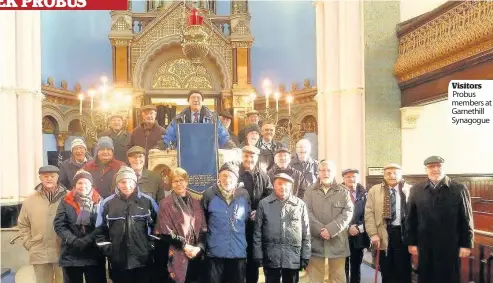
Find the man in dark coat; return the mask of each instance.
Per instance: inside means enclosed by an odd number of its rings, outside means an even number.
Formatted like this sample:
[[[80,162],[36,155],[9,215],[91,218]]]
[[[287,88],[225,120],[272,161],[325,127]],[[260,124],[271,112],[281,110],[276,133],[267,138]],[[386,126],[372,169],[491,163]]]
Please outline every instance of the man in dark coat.
[[[219,113],[219,118],[226,131],[227,129],[232,142],[238,147],[240,146],[240,143],[238,138],[231,129],[230,127],[233,120],[233,116],[227,111],[221,111],[223,112]]]
[[[261,199],[262,199],[270,195],[273,191],[272,184],[267,174],[263,171],[259,169],[257,165],[259,157],[260,150],[253,146],[244,146],[242,149],[242,163],[239,170],[239,178],[238,182],[242,182],[249,195],[251,203],[251,213],[246,228],[247,254],[246,277],[246,283],[257,283],[259,276],[258,265],[253,258],[253,243],[254,223],[256,215],[256,210]]]
[[[460,258],[465,258],[470,255],[473,242],[473,219],[470,194],[466,186],[447,177],[443,165],[444,159],[438,156],[431,156],[424,161],[428,179],[414,186],[411,192],[408,207],[409,211],[406,226],[409,253],[418,257],[418,282],[423,283],[433,283],[438,282],[459,283],[461,278],[460,269]]]
[[[289,150],[285,147],[280,147],[276,152],[274,157],[275,163],[274,165],[267,173],[272,183],[274,182],[274,178],[277,174],[284,173],[290,176],[294,181],[292,191],[293,195],[303,199],[306,189],[308,185],[304,177],[301,172],[293,168],[290,164],[291,160],[291,156]]]
[[[259,120],[260,122],[259,112],[255,110],[251,110],[246,113],[246,117],[247,119],[245,128],[244,128],[239,132],[238,137],[240,144],[244,144],[245,142],[246,137],[247,133],[247,128],[252,125],[255,125],[259,127]]]
[[[346,258],[345,267],[346,277],[347,283],[360,283],[361,279],[361,265],[363,257],[363,249],[369,247],[369,238],[364,227],[364,214],[367,194],[365,188],[360,183],[359,170],[350,168],[343,171],[342,175],[344,182],[343,184],[349,192],[352,201],[354,205],[354,209],[353,216],[348,228],[349,238],[350,256]]]

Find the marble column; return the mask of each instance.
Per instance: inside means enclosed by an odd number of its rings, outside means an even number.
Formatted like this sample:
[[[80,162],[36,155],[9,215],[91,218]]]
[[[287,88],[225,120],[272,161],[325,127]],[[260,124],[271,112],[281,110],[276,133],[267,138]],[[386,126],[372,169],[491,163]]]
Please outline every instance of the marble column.
[[[337,166],[337,177],[339,178],[340,171],[350,167],[359,169],[363,177],[365,173],[364,144],[364,82],[362,8],[360,1],[315,1],[316,11],[317,60],[317,89],[319,141],[318,143],[319,159],[327,159],[335,161]]]
[[[0,141],[0,147],[5,148],[4,155],[1,162],[2,174],[1,182],[2,188],[2,198],[14,198],[26,196],[31,193],[38,180],[37,170],[42,164],[42,116],[41,103],[42,95],[40,90],[41,86],[41,52],[40,29],[40,11],[1,11],[0,16],[0,35],[2,39],[2,52],[0,52],[0,91],[2,98],[1,109],[2,121],[6,126]]]
[[[0,176],[1,198],[17,198],[19,194],[18,140],[17,135],[17,97],[15,92],[16,80],[16,65],[15,63],[17,50],[16,45],[16,34],[15,25],[16,11],[0,11],[0,35],[2,43],[0,46],[0,109],[0,123],[2,123],[2,132],[0,136],[0,145],[3,150],[0,160]]]

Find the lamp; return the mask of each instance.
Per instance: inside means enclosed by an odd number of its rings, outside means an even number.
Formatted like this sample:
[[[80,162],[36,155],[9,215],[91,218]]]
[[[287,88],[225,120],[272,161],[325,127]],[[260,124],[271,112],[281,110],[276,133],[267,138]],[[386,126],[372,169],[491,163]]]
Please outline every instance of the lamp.
[[[92,145],[97,142],[99,133],[106,130],[108,125],[108,119],[111,115],[118,114],[124,117],[124,127],[130,115],[130,111],[132,102],[132,98],[131,94],[123,95],[121,92],[113,91],[112,87],[107,84],[108,79],[105,75],[100,78],[101,84],[99,88],[92,88],[87,91],[87,94],[81,93],[78,95],[79,101],[79,115],[83,116],[83,102],[86,96],[90,98],[89,119],[87,122],[80,117],[79,121],[81,126],[82,131],[87,144]]]

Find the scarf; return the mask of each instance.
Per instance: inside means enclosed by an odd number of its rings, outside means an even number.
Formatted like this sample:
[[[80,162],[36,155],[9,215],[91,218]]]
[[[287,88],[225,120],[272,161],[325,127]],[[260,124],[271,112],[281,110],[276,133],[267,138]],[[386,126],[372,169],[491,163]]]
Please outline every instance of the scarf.
[[[384,179],[384,181],[382,184],[384,191],[384,199],[383,206],[384,204],[383,213],[383,218],[386,220],[390,220],[392,219],[391,214],[391,201],[390,192],[391,188],[387,183]],[[406,181],[402,180],[401,181],[397,183],[398,188],[397,193],[401,192],[405,182]]]
[[[46,197],[48,199],[49,203],[52,203],[54,198],[55,198],[58,193],[59,188],[57,186],[50,190],[44,187],[42,187],[42,192]]]
[[[78,204],[80,208],[78,212],[77,218],[76,225],[86,226],[90,224],[90,218],[91,214],[93,211],[94,204],[93,199],[93,189],[87,194],[81,194],[74,190],[74,201]]]
[[[231,201],[232,201],[235,189],[233,189],[230,191],[225,190],[218,181],[218,186],[219,190],[224,198],[227,204],[230,205]]]
[[[189,215],[193,215],[193,211],[191,197],[189,193],[187,192],[184,198],[178,195],[173,191],[172,191],[171,195],[174,203],[175,205],[182,214],[185,213]]]

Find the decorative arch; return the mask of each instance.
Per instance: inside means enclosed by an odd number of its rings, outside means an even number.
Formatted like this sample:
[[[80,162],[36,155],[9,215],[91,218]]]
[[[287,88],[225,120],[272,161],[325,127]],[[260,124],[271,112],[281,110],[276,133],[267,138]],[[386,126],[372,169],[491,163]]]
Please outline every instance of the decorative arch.
[[[48,116],[52,118],[58,127],[57,130],[62,131],[66,131],[66,128],[64,124],[64,116],[60,109],[59,108],[52,105],[43,105],[42,109],[42,113],[43,119],[44,121],[44,117]]]
[[[141,55],[136,64],[134,68],[132,80],[135,87],[143,89],[145,88],[143,79],[146,68],[153,59],[157,56],[163,52],[161,51],[168,49],[173,48],[174,45],[180,45],[180,40],[181,40],[179,35],[171,35],[160,39],[151,44]],[[232,80],[228,67],[227,63],[225,59],[218,51],[213,48],[208,52],[207,58],[211,60],[214,64],[218,66],[222,77],[222,84],[224,88],[228,87],[232,85]]]
[[[204,66],[198,66],[194,71],[194,67],[191,62],[191,61],[184,58],[179,58],[177,59],[173,59],[166,61],[159,67],[153,75],[151,88],[154,89],[173,88],[184,89],[207,89],[214,90],[214,85],[212,76]]]
[[[306,115],[306,116],[302,118],[301,125],[301,131],[304,133],[318,133],[318,129],[317,120],[313,115]]]
[[[42,120],[42,126],[43,134],[54,134],[58,132],[59,130],[59,126],[55,118],[50,115],[45,115]]]
[[[75,118],[77,119],[70,120],[70,121],[68,124],[68,129],[67,131],[69,135],[73,136],[77,136],[82,135],[83,130],[82,132],[81,122],[79,118]]]
[[[316,104],[314,105],[308,105],[301,108],[296,115],[296,123],[297,123],[301,124],[303,120],[306,116],[311,116],[309,115],[316,117],[317,115],[317,109]]]

